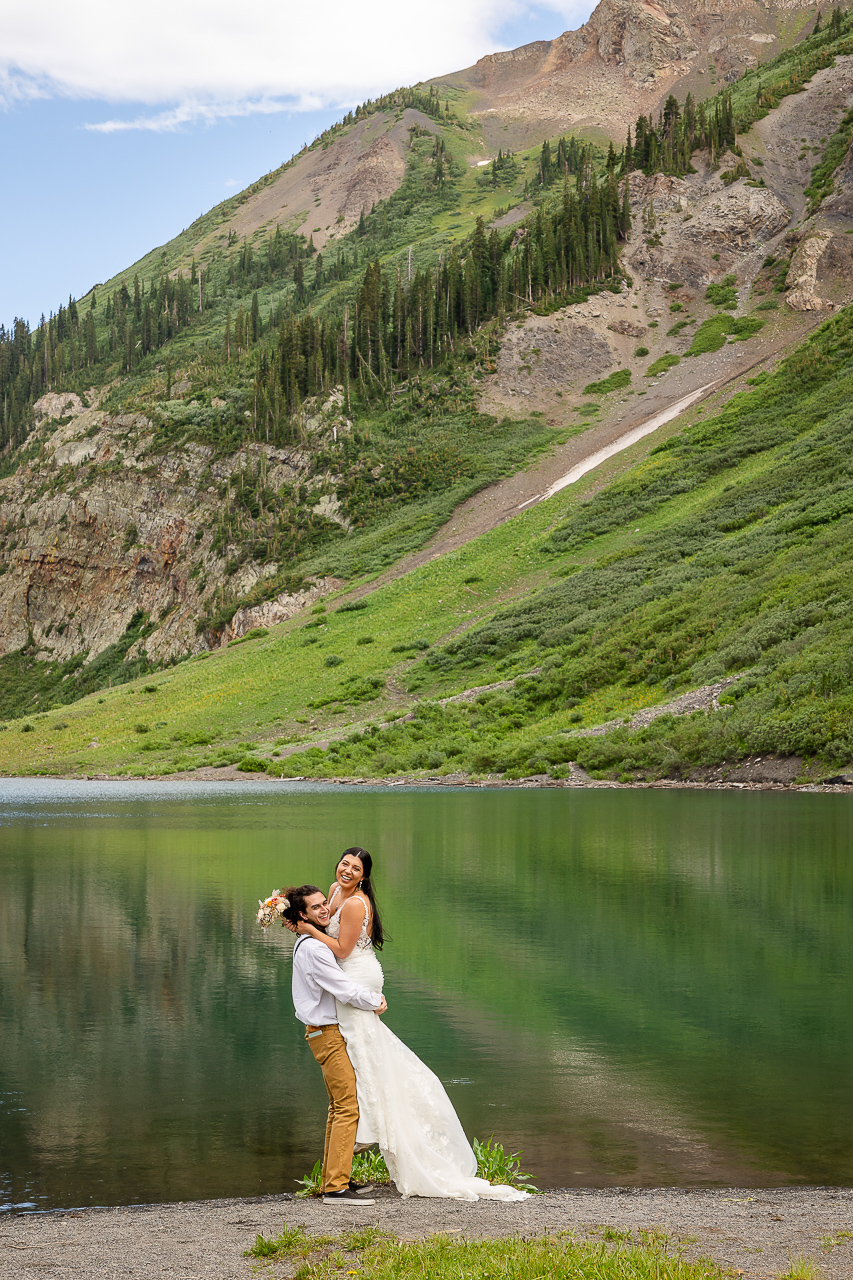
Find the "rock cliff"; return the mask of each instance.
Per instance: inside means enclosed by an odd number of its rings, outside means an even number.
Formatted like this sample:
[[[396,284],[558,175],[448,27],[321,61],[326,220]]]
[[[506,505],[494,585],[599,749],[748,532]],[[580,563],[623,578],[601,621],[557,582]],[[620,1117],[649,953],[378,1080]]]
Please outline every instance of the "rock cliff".
[[[84,652],[94,656],[121,638],[135,614],[146,613],[154,627],[143,643],[150,660],[162,661],[228,641],[258,623],[250,609],[223,627],[197,634],[197,621],[215,611],[218,586],[227,581],[230,595],[248,592],[261,581],[274,579],[278,566],[251,555],[241,557],[239,542],[257,532],[259,524],[237,499],[254,477],[270,493],[305,485],[304,501],[334,519],[333,477],[313,473],[310,447],[276,448],[259,442],[224,457],[211,446],[188,440],[163,448],[150,421],[142,414],[111,414],[84,408],[78,396],[50,396],[36,402],[41,424],[30,441],[29,462],[0,484],[0,524],[4,545],[0,576],[0,655],[31,645],[40,659],[62,661]],[[335,396],[312,422],[307,438],[348,429]],[[323,591],[323,582],[298,593],[282,592],[277,614],[275,600],[265,602],[279,620]]]

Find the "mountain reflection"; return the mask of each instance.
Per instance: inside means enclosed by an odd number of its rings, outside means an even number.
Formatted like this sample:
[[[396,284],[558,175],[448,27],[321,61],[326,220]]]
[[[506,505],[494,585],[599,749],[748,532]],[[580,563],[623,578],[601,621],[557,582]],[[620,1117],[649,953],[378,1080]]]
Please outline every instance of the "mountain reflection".
[[[853,810],[843,797],[656,792],[298,792],[280,787],[247,792],[138,787],[132,800],[94,784],[57,795],[47,783],[23,805],[6,800],[0,879],[0,1084],[5,1202],[69,1205],[263,1194],[291,1189],[320,1153],[325,1093],[290,1003],[290,934],[254,924],[257,897],[288,881],[330,883],[336,852],[355,842],[373,850],[390,942],[383,956],[388,980],[389,1024],[446,1079],[468,1131],[521,1147],[542,1184],[852,1182],[853,1106],[847,1089],[853,1045],[849,1016],[853,983]]]

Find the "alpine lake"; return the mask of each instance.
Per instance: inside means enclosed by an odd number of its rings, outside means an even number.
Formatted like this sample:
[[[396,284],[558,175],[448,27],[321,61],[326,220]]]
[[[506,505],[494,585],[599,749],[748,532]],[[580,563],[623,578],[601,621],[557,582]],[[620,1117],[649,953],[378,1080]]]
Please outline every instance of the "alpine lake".
[[[544,1187],[853,1185],[853,798],[805,793],[653,790],[422,789],[281,783],[211,784],[3,780],[0,785],[0,1205],[4,1210],[193,1200],[291,1192],[321,1154],[326,1101],[322,1079],[293,1014],[290,991],[292,936],[276,925],[264,932],[255,922],[258,900],[284,884],[308,882],[328,888],[339,852],[355,843],[372,851],[377,895],[390,940],[383,951],[389,1024],[442,1078],[470,1137],[496,1137]]]

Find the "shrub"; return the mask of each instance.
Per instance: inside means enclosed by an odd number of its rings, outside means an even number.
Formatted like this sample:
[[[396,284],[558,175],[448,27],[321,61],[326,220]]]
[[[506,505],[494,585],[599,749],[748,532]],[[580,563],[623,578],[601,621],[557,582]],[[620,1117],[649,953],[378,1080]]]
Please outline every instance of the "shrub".
[[[670,353],[665,353],[648,367],[645,377],[655,377],[680,363],[680,357]]]
[[[730,274],[725,276],[721,283],[713,283],[706,288],[705,299],[715,305],[727,310],[734,310],[737,305],[737,281],[735,275]]]
[[[613,371],[606,379],[588,384],[583,391],[583,395],[603,395],[615,390],[622,389],[630,384],[632,376],[631,371],[627,369]]]
[[[324,665],[327,667],[334,667],[340,665],[344,662],[344,658],[335,654],[329,654],[324,660]]]
[[[236,766],[238,771],[243,772],[266,772],[268,769],[268,762],[258,757],[247,756],[242,758]]]
[[[646,347],[641,345],[636,348],[633,355],[637,358],[643,358],[649,354],[649,349]]]

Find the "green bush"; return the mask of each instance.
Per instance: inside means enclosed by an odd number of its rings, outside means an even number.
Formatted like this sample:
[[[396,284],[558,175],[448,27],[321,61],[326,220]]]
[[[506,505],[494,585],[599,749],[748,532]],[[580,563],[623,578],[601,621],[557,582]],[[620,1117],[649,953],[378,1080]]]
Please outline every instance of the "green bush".
[[[680,363],[680,357],[670,353],[665,353],[649,366],[645,375],[647,377],[655,377]]]
[[[237,764],[237,770],[241,772],[266,772],[269,767],[268,762],[264,759],[252,756],[244,756]]]
[[[583,391],[583,395],[603,395],[626,387],[630,384],[632,375],[629,369],[616,370],[603,380],[587,384]]]
[[[705,297],[706,301],[727,310],[734,310],[737,305],[737,283],[736,276],[730,274],[725,276],[721,283],[713,283],[706,288]]]

